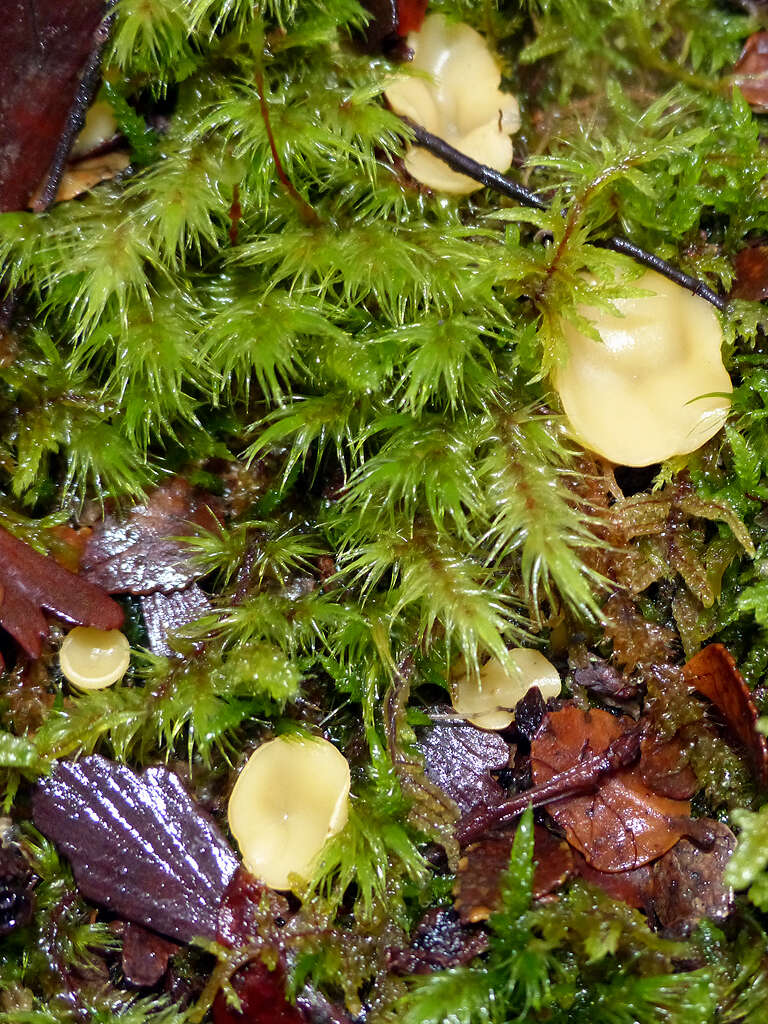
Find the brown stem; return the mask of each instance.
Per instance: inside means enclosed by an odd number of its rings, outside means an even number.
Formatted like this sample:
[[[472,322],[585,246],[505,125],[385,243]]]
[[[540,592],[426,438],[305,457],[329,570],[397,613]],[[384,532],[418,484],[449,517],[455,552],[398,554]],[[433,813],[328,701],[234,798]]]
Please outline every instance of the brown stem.
[[[509,823],[521,815],[528,806],[540,807],[559,800],[593,792],[605,777],[631,765],[640,755],[641,732],[633,730],[617,738],[603,751],[554,776],[546,782],[535,786],[494,807],[483,807],[464,818],[457,826],[455,834],[460,844],[464,845],[478,838],[489,830]]]
[[[290,180],[282,164],[278,151],[271,124],[264,84],[263,73],[259,69],[256,73],[256,81],[261,111],[272,156],[278,177],[285,190],[294,202],[304,223],[311,225],[317,225],[321,222],[315,211],[300,194]]]

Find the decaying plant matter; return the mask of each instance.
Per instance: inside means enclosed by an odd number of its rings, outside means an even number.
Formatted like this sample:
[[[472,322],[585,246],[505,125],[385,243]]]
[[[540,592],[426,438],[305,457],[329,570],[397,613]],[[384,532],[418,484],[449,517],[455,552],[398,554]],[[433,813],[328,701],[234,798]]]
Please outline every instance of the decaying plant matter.
[[[0,338],[0,1024],[236,1023],[565,1024],[760,1024],[768,994],[768,800],[764,730],[768,664],[768,378],[763,305],[768,289],[768,210],[763,5],[694,0],[642,5],[633,0],[370,0],[123,0],[86,7],[68,64],[51,68],[40,97],[66,78],[37,153],[10,165],[0,123]],[[640,295],[640,269],[627,256],[656,261],[717,306],[733,393],[726,426],[696,451],[641,470],[605,464],[570,438],[551,378],[566,356],[563,323],[585,330],[582,309]],[[521,110],[514,162],[504,177],[466,197],[435,194],[407,176],[402,154],[414,140],[442,148],[390,111],[383,96],[426,12],[465,21],[485,37]],[[347,820],[290,894],[274,892],[245,871],[227,826],[227,802],[244,765],[267,740],[322,736],[345,758],[352,781]],[[41,213],[25,209],[56,153],[66,153],[83,98],[93,83],[114,114],[127,171]],[[451,704],[451,681],[520,646],[541,649],[562,681],[556,699],[531,689],[492,733],[459,718]],[[76,623],[113,628],[122,622],[133,651],[128,675],[109,690],[71,690],[57,663],[63,630]],[[17,2],[40,33],[73,26],[71,4]],[[29,66],[30,20],[0,77]]]

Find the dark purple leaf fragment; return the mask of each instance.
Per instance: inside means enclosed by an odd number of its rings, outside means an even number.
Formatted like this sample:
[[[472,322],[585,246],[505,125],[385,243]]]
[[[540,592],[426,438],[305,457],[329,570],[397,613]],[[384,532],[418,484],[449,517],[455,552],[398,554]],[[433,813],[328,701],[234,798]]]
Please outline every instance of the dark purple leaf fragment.
[[[32,658],[40,657],[43,638],[47,635],[48,625],[42,610],[48,611],[69,624],[85,625],[107,630],[118,628],[123,624],[124,614],[122,608],[99,587],[62,567],[51,558],[41,554],[0,527],[0,623]]]
[[[149,649],[156,655],[170,656],[174,653],[168,642],[168,635],[210,612],[213,606],[210,600],[197,584],[193,583],[183,590],[173,592],[167,595],[160,592],[141,596],[141,607],[148,638]]]
[[[3,7],[0,37],[0,211],[24,209],[61,150],[65,158],[77,126],[70,114],[76,107],[82,79],[94,76],[87,66],[101,44],[98,32],[106,10],[104,0],[10,0]],[[84,82],[86,93],[96,82]]]
[[[176,477],[155,490],[146,505],[133,507],[125,516],[119,517],[109,514],[95,526],[84,551],[82,565],[85,577],[111,593],[152,594],[159,591],[165,594],[184,589],[203,574],[191,559],[189,547],[176,538],[190,535],[198,526],[214,532],[220,525],[213,510],[219,504],[213,496],[194,487],[181,477]]]
[[[471,845],[465,850],[459,865],[455,890],[455,907],[463,924],[472,924],[485,920],[501,906],[501,882],[503,874],[509,865],[516,829],[513,827]],[[540,898],[553,892],[561,886],[573,872],[573,855],[568,843],[557,837],[540,825],[534,825],[534,853],[535,867],[533,885],[534,898]]]
[[[688,936],[698,923],[705,918],[719,923],[729,915],[733,901],[733,891],[724,881],[724,870],[735,846],[735,836],[725,824],[713,820],[708,822],[715,835],[713,846],[706,850],[683,837],[677,844],[652,866],[652,878],[650,888],[650,909],[657,922],[667,935],[682,938]]]
[[[515,707],[515,717],[514,722],[517,733],[526,740],[531,741],[537,733],[546,715],[546,703],[538,687],[534,686],[530,688]]]
[[[34,883],[34,877],[26,861],[18,849],[12,846],[0,846],[0,937],[7,935],[15,929],[28,923],[32,916],[32,890]]]
[[[587,667],[579,668],[574,671],[574,683],[584,688],[594,695],[608,697],[618,700],[628,700],[638,695],[640,684],[624,676],[615,666],[604,660],[600,659],[595,661]]]
[[[71,861],[78,887],[86,898],[163,935],[186,942],[198,937],[217,939],[219,906],[239,862],[213,821],[193,803],[178,777],[160,765],[146,769],[140,776],[124,765],[91,755],[78,762],[58,762],[50,777],[38,783],[33,799],[33,820],[38,829],[51,839]]]
[[[166,972],[170,957],[180,949],[177,945],[136,923],[128,922],[125,927],[123,935],[122,962],[123,973],[128,983],[140,987],[150,987],[155,985]]]
[[[466,964],[487,949],[488,942],[486,933],[481,930],[464,926],[456,909],[444,908],[431,908],[415,928],[409,948],[403,949],[389,949],[388,954],[388,965],[391,970],[403,974],[423,974]]]
[[[452,799],[463,813],[478,805],[492,806],[505,800],[505,792],[490,772],[507,768],[510,754],[509,746],[498,734],[480,729],[473,725],[462,721],[449,721],[431,726],[420,735],[419,742],[424,757],[426,776]]]

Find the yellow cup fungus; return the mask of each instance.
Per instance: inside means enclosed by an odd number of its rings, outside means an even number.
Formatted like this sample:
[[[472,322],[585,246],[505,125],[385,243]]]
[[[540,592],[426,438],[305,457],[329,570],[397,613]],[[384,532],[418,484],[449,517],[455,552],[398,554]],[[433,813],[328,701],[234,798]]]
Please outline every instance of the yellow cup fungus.
[[[311,873],[312,864],[327,839],[341,830],[347,821],[350,780],[349,764],[344,757],[330,742],[317,738],[278,737],[261,745],[250,758],[241,772],[230,797],[228,811],[229,826],[239,846],[247,869],[273,889],[289,890],[295,882],[307,880]]]
[[[125,675],[130,663],[130,647],[127,637],[119,630],[102,630],[90,627],[76,627],[69,632],[62,643],[59,656],[61,670],[66,679],[73,685],[82,690],[95,690],[107,688],[115,683]]]
[[[500,730],[508,727],[514,719],[514,707],[532,687],[537,686],[545,700],[560,694],[561,680],[555,667],[537,650],[519,648],[508,651],[512,668],[506,668],[499,660],[492,658],[482,666],[478,675],[467,672],[464,663],[460,663],[452,689],[452,704],[457,713],[478,727],[490,730]]]
[[[510,136],[520,128],[519,106],[515,97],[500,90],[500,68],[482,36],[467,24],[450,22],[441,14],[427,16],[420,30],[409,34],[408,43],[414,54],[411,67],[425,76],[400,75],[384,93],[394,112],[409,118],[472,158],[499,171],[507,170],[514,154]],[[408,150],[405,157],[406,170],[417,180],[435,190],[459,195],[468,194],[482,187],[479,183],[450,169],[440,160],[425,150],[414,147]]]
[[[694,451],[718,432],[727,420],[732,384],[721,357],[722,329],[716,312],[709,302],[650,270],[634,284],[654,294],[616,300],[618,315],[584,305],[578,311],[595,326],[603,342],[591,339],[570,324],[563,325],[568,358],[555,372],[553,382],[575,436],[584,446],[616,464],[641,467]]]

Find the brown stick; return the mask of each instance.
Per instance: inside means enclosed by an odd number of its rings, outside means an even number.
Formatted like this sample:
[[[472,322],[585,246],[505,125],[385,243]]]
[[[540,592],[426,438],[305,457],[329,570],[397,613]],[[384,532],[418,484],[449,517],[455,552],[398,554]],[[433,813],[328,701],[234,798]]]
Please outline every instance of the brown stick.
[[[641,732],[633,730],[617,738],[603,751],[588,758],[565,771],[557,774],[547,781],[520,793],[501,804],[472,812],[456,825],[455,835],[461,845],[465,845],[492,829],[509,823],[521,815],[530,804],[535,808],[564,799],[593,792],[605,777],[631,765],[640,755]]]

